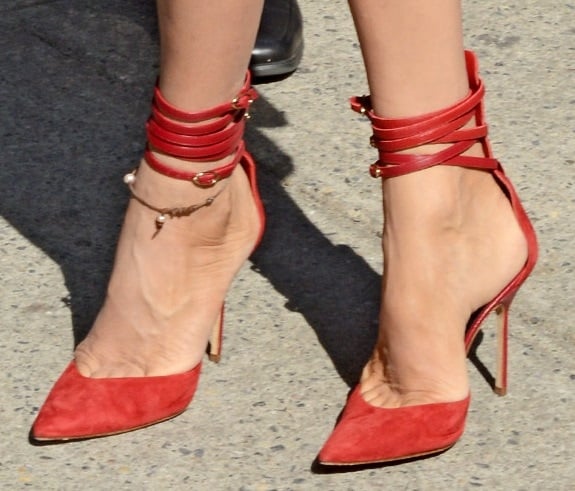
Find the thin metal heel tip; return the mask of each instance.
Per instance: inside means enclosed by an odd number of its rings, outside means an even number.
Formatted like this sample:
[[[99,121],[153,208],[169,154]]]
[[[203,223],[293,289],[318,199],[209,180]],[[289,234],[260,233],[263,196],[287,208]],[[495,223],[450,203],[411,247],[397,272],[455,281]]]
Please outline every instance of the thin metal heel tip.
[[[507,393],[507,388],[505,387],[497,387],[497,386],[493,388],[494,393],[499,396],[505,396]]]
[[[219,354],[210,354],[212,353],[208,354],[208,358],[211,362],[218,363],[219,363],[221,359],[221,355]]]

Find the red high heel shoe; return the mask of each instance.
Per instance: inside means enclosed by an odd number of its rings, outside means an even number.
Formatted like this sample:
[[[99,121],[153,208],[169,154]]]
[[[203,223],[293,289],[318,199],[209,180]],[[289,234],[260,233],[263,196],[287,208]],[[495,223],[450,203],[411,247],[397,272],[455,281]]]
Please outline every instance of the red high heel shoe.
[[[31,438],[37,441],[64,441],[107,436],[142,428],[174,417],[183,412],[191,401],[197,386],[200,373],[201,363],[185,373],[165,376],[110,378],[92,378],[83,376],[77,371],[76,363],[72,361],[51,390],[32,427]],[[190,181],[194,185],[208,189],[231,175],[240,163],[248,178],[261,223],[256,248],[263,233],[265,217],[256,182],[255,163],[245,149],[242,138],[249,107],[258,94],[251,88],[249,73],[244,85],[233,101],[197,113],[188,113],[171,106],[156,88],[151,115],[147,125],[148,147],[145,153],[145,161],[155,171],[173,178]],[[189,215],[198,209],[211,204],[220,191],[202,203],[182,208],[161,208],[154,206],[137,196],[133,185],[137,176],[134,171],[123,179],[131,188],[132,197],[145,206],[157,212],[156,225],[158,234],[168,219]],[[209,162],[230,157],[230,162],[218,168],[202,172],[180,171],[164,165],[151,151],[193,161]],[[223,310],[212,333],[208,349],[209,359],[219,361],[221,350],[223,315]]]
[[[467,326],[464,341],[467,352],[488,314],[494,311],[499,315],[498,340],[498,363],[494,391],[504,396],[507,386],[507,345],[508,311],[515,294],[533,269],[537,258],[537,246],[535,233],[514,189],[498,161],[493,158],[487,135],[482,104],[484,88],[478,76],[476,59],[472,52],[465,52],[471,92],[465,99],[446,109],[412,118],[394,119],[379,118],[372,111],[368,97],[352,98],[352,108],[371,119],[373,130],[372,144],[379,149],[379,160],[370,167],[372,177],[389,178],[406,174],[437,165],[452,165],[489,171],[508,198],[528,244],[528,257],[522,268],[512,281],[487,304],[474,313]],[[463,433],[470,397],[460,401],[391,408],[375,407],[364,401],[359,384],[351,393],[337,425],[317,457],[323,465],[359,465],[390,462],[439,453],[455,444]],[[396,152],[429,143],[451,144],[447,148],[431,155],[409,155]],[[461,156],[476,142],[481,142],[486,157]],[[476,127],[463,128],[475,118]]]

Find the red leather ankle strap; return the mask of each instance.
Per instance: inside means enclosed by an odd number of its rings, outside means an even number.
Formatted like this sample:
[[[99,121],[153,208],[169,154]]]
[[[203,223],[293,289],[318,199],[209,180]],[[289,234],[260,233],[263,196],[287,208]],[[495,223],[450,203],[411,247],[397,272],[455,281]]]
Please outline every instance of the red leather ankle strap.
[[[351,98],[351,106],[353,110],[367,116],[372,123],[373,135],[370,143],[379,150],[379,160],[370,166],[370,172],[373,177],[390,178],[414,172],[438,165],[448,165],[489,170],[500,168],[498,161],[492,158],[487,138],[488,129],[484,121],[482,101],[484,94],[484,86],[478,75],[477,62],[473,53],[465,51],[469,80],[470,92],[464,99],[449,107],[438,111],[410,118],[382,118],[374,114],[369,96]],[[446,148],[432,154],[417,155],[398,152],[426,144],[450,144]],[[478,157],[461,155],[478,142],[482,143],[486,157]],[[464,128],[474,118],[476,126]]]
[[[152,104],[151,115],[146,125],[148,144],[144,157],[148,165],[157,172],[177,179],[188,180],[201,187],[211,187],[219,181],[230,176],[244,153],[243,135],[245,126],[245,120],[249,115],[249,107],[257,97],[257,92],[250,85],[250,77],[248,72],[244,85],[236,97],[231,101],[211,108],[196,112],[186,112],[173,106],[165,100],[158,87],[156,87]],[[181,159],[197,162],[211,162],[233,156],[232,160],[224,165],[208,171],[197,172],[176,170],[161,162],[154,153],[163,154]]]

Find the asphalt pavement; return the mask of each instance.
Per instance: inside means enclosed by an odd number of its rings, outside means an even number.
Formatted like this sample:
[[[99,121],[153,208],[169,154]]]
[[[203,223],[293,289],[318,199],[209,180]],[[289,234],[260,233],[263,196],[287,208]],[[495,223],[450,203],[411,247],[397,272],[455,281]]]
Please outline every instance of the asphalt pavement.
[[[152,1],[14,0],[0,5],[0,366],[0,489],[75,490],[377,490],[575,490],[574,318],[575,314],[575,134],[575,4],[566,1],[528,0],[517,2],[465,0],[466,44],[477,52],[488,91],[487,106],[494,148],[515,184],[539,234],[541,255],[537,268],[512,305],[510,347],[510,389],[507,397],[495,397],[487,382],[493,370],[494,322],[487,323],[476,357],[468,362],[473,398],[465,435],[454,447],[440,456],[399,465],[335,474],[316,473],[311,464],[330,431],[374,341],[377,325],[381,216],[378,183],[369,177],[366,166],[375,159],[366,122],[348,109],[347,97],[367,92],[358,44],[345,1],[300,1],[305,23],[306,52],[300,69],[285,81],[261,86],[246,139],[257,160],[269,225],[263,244],[238,277],[228,298],[223,361],[218,365],[206,363],[195,399],[183,416],[147,429],[103,439],[52,446],[32,446],[27,439],[30,426],[50,387],[70,359],[74,343],[84,335],[102,299],[127,196],[120,177],[138,161],[145,143],[143,130],[157,68],[157,34]]]

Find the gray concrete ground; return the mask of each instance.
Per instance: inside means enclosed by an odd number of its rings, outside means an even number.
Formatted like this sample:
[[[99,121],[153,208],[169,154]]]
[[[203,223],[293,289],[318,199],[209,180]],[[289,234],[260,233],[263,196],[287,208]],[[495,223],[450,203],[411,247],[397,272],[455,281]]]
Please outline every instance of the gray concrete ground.
[[[260,163],[262,186],[270,223],[264,244],[238,278],[229,299],[224,357],[221,365],[206,365],[196,397],[188,411],[176,419],[145,430],[109,438],[58,446],[34,447],[28,443],[28,430],[51,385],[70,358],[73,344],[88,327],[101,299],[126,198],[120,176],[134,165],[142,151],[144,123],[157,63],[156,34],[152,1],[14,0],[0,6],[0,134],[0,305],[1,325],[0,488],[52,490],[102,489],[135,490],[193,489],[202,490],[453,490],[483,488],[491,490],[575,490],[573,392],[574,238],[574,20],[575,3],[532,0],[504,2],[469,0],[465,1],[467,44],[479,53],[488,90],[487,102],[495,152],[506,165],[540,234],[541,256],[537,269],[514,303],[510,344],[510,394],[504,398],[494,396],[477,366],[493,367],[493,323],[487,325],[476,363],[469,363],[473,395],[466,433],[456,447],[438,457],[398,466],[338,474],[314,474],[310,468],[317,451],[328,434],[375,337],[380,256],[378,233],[381,225],[378,183],[367,176],[366,167],[376,156],[367,144],[368,124],[346,109],[348,96],[367,91],[358,48],[345,1],[317,2],[302,0],[307,48],[301,69],[288,80],[263,87],[248,134],[249,145]]]

